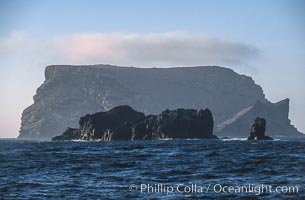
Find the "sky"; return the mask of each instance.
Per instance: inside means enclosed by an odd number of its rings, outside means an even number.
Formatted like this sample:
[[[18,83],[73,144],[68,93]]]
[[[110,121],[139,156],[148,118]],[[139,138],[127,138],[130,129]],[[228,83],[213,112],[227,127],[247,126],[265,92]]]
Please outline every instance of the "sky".
[[[107,63],[117,65],[143,67],[162,67],[206,65],[218,65],[231,68],[237,72],[253,77],[256,83],[262,86],[267,99],[272,102],[276,102],[286,98],[290,98],[290,108],[289,117],[294,125],[301,131],[305,133],[305,29],[305,0],[299,0],[149,0],[18,0],[0,0],[0,88],[1,98],[0,105],[1,137],[17,138],[20,126],[22,110],[33,103],[33,97],[38,87],[44,82],[44,69],[47,65],[60,64],[92,64]]]

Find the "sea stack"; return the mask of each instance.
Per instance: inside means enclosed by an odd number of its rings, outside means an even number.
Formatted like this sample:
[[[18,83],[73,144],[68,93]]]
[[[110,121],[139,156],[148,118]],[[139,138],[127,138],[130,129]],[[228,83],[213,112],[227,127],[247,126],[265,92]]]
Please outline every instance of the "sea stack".
[[[204,110],[188,109],[164,110],[160,115],[151,115],[145,116],[143,112],[138,112],[129,106],[126,105],[115,107],[109,111],[92,114],[88,114],[80,118],[79,123],[79,128],[77,129],[68,127],[65,132],[61,135],[54,137],[52,141],[73,140],[101,141],[122,140],[147,140],[170,139],[168,138],[177,139],[197,138],[204,139],[218,139],[213,133],[214,120],[211,112],[208,108]]]
[[[84,116],[79,119],[79,128],[77,129],[68,127],[65,132],[61,135],[54,137],[53,140],[85,140],[89,141],[100,140],[106,137],[106,136],[110,130],[112,131],[121,126],[125,123],[136,121],[145,117],[145,115],[141,112],[135,111],[132,107],[125,105],[115,107],[108,111],[104,112],[100,112],[92,114],[88,114]]]
[[[123,126],[115,130],[110,140],[145,140],[172,139],[195,139],[193,138],[202,139],[218,139],[217,136],[213,135],[213,129],[214,123],[211,111],[208,109],[202,109],[198,110],[194,109],[184,109],[180,108],[175,110],[164,110],[161,114],[157,115],[149,115],[144,118],[133,123],[127,123]]]
[[[250,134],[248,138],[248,140],[274,140],[271,137],[267,136],[265,136],[266,124],[267,124],[266,119],[258,117],[256,117],[255,121],[254,119],[254,123],[251,127],[250,130]]]

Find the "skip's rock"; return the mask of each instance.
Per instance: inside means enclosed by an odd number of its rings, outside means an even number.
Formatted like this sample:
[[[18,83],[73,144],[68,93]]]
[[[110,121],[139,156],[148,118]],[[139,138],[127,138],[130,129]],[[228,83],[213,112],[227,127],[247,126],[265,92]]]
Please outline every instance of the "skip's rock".
[[[213,127],[214,123],[213,119],[212,114],[209,109],[202,110],[188,109],[178,109],[176,110],[167,110],[163,111],[160,115],[150,115],[141,120],[137,121],[133,123],[126,124],[115,131],[114,132],[112,138],[114,140],[122,139],[133,140],[140,140],[163,139],[167,139],[171,138],[176,139],[196,138],[205,139],[218,139],[213,133]]]
[[[190,109],[164,110],[160,115],[150,115],[146,116],[142,113],[134,110],[128,106],[118,106],[106,112],[101,112],[90,115],[86,115],[79,120],[79,128],[77,129],[68,128],[62,135],[54,137],[53,140],[76,140],[76,139],[93,141],[98,140],[104,141],[117,140],[139,140],[172,139],[184,139],[188,138],[193,139],[193,138],[206,139],[218,139],[213,133],[214,120],[209,109],[202,110]]]

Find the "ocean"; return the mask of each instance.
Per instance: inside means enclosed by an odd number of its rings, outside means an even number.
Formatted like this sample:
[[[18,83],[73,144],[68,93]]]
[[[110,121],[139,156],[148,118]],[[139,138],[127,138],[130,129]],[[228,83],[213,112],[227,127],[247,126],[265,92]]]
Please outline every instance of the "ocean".
[[[305,139],[281,139],[271,141],[247,141],[239,139],[225,140],[170,140],[148,141],[74,142],[28,141],[13,139],[0,139],[0,199],[130,199],[243,199],[247,200],[256,199],[305,199]]]

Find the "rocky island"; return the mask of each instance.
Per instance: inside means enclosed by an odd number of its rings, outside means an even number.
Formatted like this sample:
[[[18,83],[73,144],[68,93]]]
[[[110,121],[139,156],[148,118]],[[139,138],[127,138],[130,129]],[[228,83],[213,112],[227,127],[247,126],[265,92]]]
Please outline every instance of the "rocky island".
[[[269,122],[268,133],[272,135],[299,136],[303,135],[292,125],[288,117],[289,109],[289,99],[276,103],[272,103],[266,99],[262,89],[251,77],[239,74],[230,69],[217,66],[182,67],[166,68],[147,68],[121,67],[109,65],[85,65],[81,66],[61,65],[47,66],[45,72],[45,82],[38,88],[34,98],[34,103],[23,111],[19,139],[50,139],[60,133],[67,127],[78,127],[79,118],[89,113],[108,111],[117,106],[128,105],[146,115],[157,115],[166,109],[175,110],[179,108],[192,108],[196,109],[209,108],[213,115],[215,127],[215,134],[221,136],[247,137],[248,128],[255,116],[261,116]]]
[[[68,140],[81,140],[94,141],[99,140],[103,141],[120,140],[139,140],[170,139],[185,139],[189,138],[212,139],[218,139],[213,133],[214,120],[213,119],[212,114],[209,109],[202,110],[188,109],[166,110],[158,115],[151,115],[145,116],[144,113],[138,112],[133,109],[129,106],[117,106],[106,112],[101,112],[90,115],[86,115],[79,120],[79,128],[67,128],[65,132],[61,135],[57,136],[52,139],[53,141]]]

